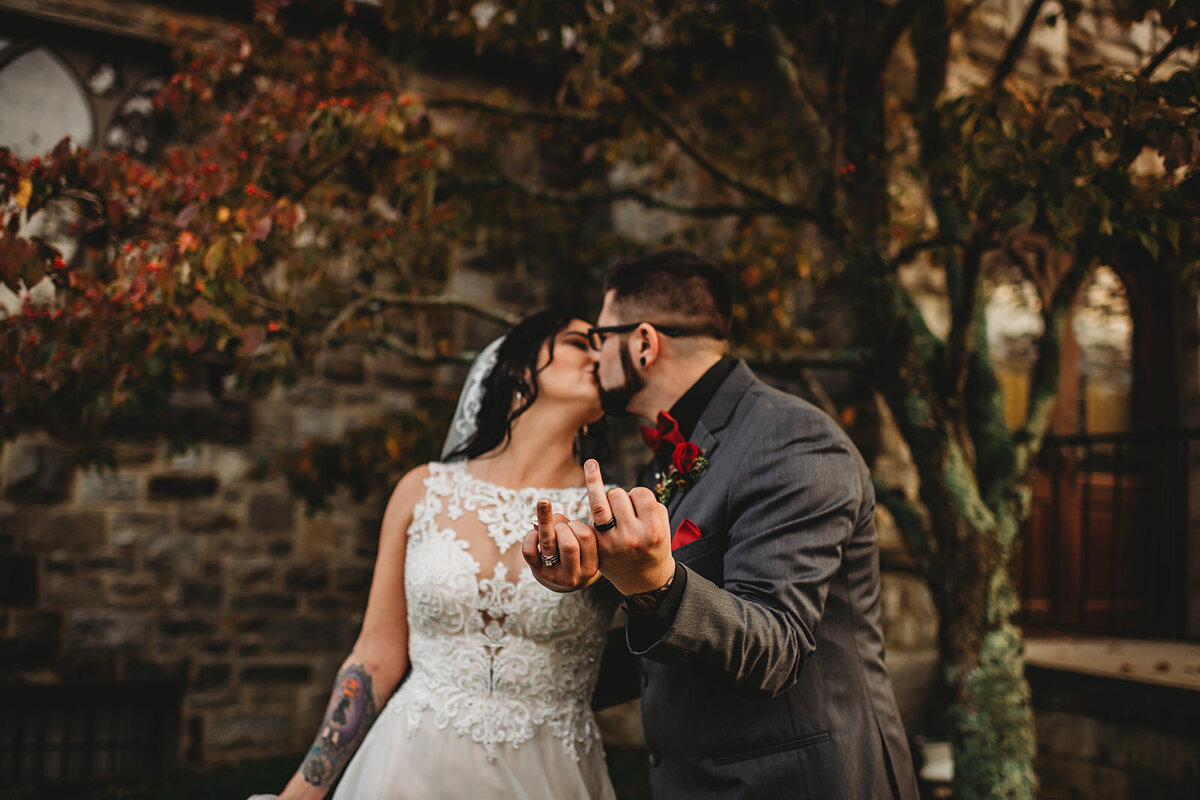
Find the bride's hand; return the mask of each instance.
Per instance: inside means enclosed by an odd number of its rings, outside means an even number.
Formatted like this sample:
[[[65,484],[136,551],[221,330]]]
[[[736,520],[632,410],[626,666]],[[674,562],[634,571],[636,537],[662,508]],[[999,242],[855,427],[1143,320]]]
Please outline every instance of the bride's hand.
[[[594,583],[599,577],[595,532],[587,523],[568,519],[563,515],[554,513],[550,501],[543,498],[537,505],[537,523],[524,540],[522,553],[534,576],[543,586],[560,593],[578,590]]]

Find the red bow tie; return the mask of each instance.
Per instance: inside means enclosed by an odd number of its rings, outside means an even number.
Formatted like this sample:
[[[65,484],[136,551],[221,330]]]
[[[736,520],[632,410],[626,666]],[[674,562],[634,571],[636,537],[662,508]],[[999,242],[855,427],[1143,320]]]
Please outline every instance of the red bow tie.
[[[669,448],[669,453],[678,445],[683,443],[684,439],[675,420],[669,413],[660,411],[657,416],[657,429],[646,426],[639,426],[639,430],[645,442],[658,457],[664,448]]]

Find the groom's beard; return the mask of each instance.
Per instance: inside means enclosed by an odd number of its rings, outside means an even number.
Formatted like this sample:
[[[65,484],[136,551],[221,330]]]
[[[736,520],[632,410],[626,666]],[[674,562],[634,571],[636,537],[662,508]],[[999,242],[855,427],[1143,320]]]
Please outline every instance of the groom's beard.
[[[601,406],[606,415],[621,416],[628,415],[627,407],[630,400],[644,388],[644,380],[636,370],[627,349],[622,347],[620,351],[620,358],[625,379],[621,385],[609,388],[605,388],[599,381]]]

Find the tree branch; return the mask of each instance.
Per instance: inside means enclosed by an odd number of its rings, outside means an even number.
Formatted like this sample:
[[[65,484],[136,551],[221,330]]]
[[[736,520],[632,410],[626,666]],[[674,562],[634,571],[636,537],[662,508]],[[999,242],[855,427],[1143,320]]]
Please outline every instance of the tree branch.
[[[992,78],[991,84],[993,88],[997,87],[1008,77],[1026,46],[1045,0],[1031,0],[1020,26],[1007,46],[1005,54],[997,66]]]
[[[1139,73],[1142,78],[1150,78],[1160,65],[1166,61],[1178,48],[1195,43],[1200,37],[1200,26],[1181,27],[1171,38],[1150,60]]]
[[[803,220],[814,220],[817,214],[811,209],[800,206],[774,203],[757,205],[740,204],[686,205],[678,204],[636,188],[616,188],[593,192],[566,192],[526,186],[508,175],[467,180],[444,180],[439,183],[439,189],[449,191],[490,190],[511,190],[531,199],[560,205],[585,206],[631,199],[649,208],[655,208],[687,216],[703,218],[717,218],[731,216],[752,216],[768,214]]]
[[[478,305],[464,299],[440,296],[428,297],[416,297],[388,292],[375,292],[358,298],[345,306],[325,327],[320,338],[321,344],[326,347],[333,342],[342,326],[360,312],[373,304],[425,309],[434,308],[450,309],[463,311],[495,323],[506,328],[516,323],[520,317],[513,314]],[[407,354],[415,358],[426,358],[417,355],[415,350],[407,348],[413,352]]]
[[[479,112],[516,120],[536,122],[583,124],[597,123],[605,118],[593,112],[520,108],[490,102],[474,98],[444,96],[433,98],[428,98],[423,102],[427,109],[459,109]]]
[[[1032,458],[1039,450],[1043,439],[1050,426],[1052,412],[1057,398],[1061,336],[1075,298],[1091,272],[1093,257],[1090,249],[1080,247],[1073,259],[1072,264],[1057,286],[1051,300],[1043,310],[1044,331],[1039,345],[1030,386],[1026,420],[1022,429],[1015,437],[1018,443],[1016,474],[1022,478],[1028,471]]]
[[[627,79],[617,78],[622,88],[638,110],[670,140],[674,142],[700,167],[709,173],[720,182],[729,186],[745,196],[757,200],[767,206],[787,207],[788,204],[771,194],[736,177],[731,170],[718,164],[715,158],[686,136],[650,103],[646,97]]]
[[[894,257],[887,262],[887,272],[893,272],[901,266],[910,261],[923,251],[943,247],[959,245],[962,241],[941,237],[936,237],[919,241],[903,247]]]
[[[865,73],[881,76],[899,39],[912,23],[920,4],[917,0],[901,0],[889,8],[883,24],[882,30],[869,70]]]
[[[833,136],[819,113],[815,95],[794,62],[794,48],[782,31],[770,11],[766,10],[765,34],[775,56],[774,60],[791,91],[792,98],[797,102],[802,120],[814,133],[817,140],[818,150],[816,161],[825,162],[833,146]]]

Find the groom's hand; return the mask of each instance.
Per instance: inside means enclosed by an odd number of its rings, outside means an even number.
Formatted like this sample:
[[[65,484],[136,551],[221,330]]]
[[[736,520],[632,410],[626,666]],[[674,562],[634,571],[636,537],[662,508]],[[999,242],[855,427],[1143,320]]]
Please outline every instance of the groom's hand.
[[[536,526],[523,541],[522,553],[534,576],[542,585],[556,592],[570,592],[588,586],[599,578],[595,533],[586,523],[554,513],[550,501],[542,498],[537,504]]]
[[[590,459],[584,464],[585,480],[588,491],[600,568],[604,576],[624,595],[638,594],[655,590],[667,583],[676,572],[670,545],[670,525],[667,510],[649,489],[640,486],[628,492],[617,487],[606,492],[598,463]],[[605,530],[607,524],[615,520],[615,526]]]

